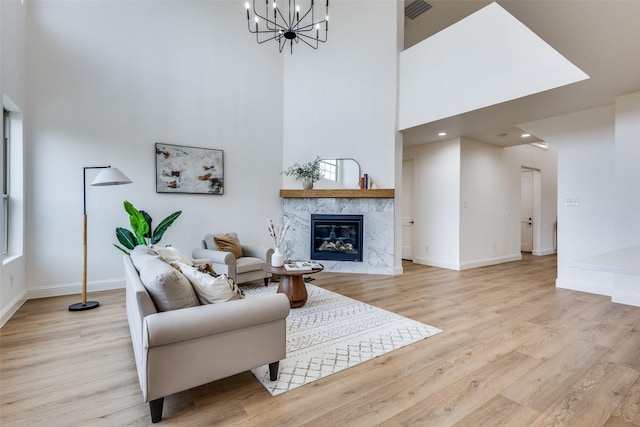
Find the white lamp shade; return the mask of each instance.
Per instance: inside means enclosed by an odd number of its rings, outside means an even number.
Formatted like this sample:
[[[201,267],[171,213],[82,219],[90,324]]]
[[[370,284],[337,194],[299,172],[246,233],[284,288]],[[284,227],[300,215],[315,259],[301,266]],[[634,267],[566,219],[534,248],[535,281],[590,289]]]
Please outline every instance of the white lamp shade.
[[[104,168],[100,171],[92,182],[90,186],[100,186],[119,185],[132,183],[132,181],[117,168],[111,167],[107,167],[109,168]]]

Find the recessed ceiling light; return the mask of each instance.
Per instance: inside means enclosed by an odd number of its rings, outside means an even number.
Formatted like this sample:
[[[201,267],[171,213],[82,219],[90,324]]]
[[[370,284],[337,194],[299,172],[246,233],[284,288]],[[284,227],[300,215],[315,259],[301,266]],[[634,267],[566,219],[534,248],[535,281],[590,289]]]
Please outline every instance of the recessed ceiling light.
[[[445,136],[448,134],[445,132],[440,132],[439,131],[438,136]]]
[[[527,138],[531,136],[530,134],[526,133],[525,133],[520,136],[523,138]]]

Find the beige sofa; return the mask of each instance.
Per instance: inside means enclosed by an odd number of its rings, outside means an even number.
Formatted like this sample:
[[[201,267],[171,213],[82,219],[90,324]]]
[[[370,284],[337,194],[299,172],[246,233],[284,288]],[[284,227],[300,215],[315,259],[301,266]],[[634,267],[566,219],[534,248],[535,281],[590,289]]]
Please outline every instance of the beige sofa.
[[[152,422],[160,421],[165,396],[236,374],[269,363],[271,381],[276,379],[279,361],[286,356],[286,336],[285,321],[290,309],[287,297],[282,294],[277,294],[159,312],[155,305],[130,257],[125,255],[124,262],[126,281],[126,309],[132,340],[139,381],[145,402],[149,402]]]

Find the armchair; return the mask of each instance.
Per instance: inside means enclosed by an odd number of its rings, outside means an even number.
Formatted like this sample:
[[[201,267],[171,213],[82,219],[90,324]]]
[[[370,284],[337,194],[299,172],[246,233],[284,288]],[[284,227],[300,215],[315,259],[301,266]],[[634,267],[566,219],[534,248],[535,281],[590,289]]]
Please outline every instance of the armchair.
[[[231,232],[222,234],[207,234],[202,242],[202,247],[194,249],[192,253],[193,258],[198,259],[205,259],[211,262],[213,269],[219,274],[224,274],[238,284],[256,280],[263,279],[265,286],[268,285],[271,274],[262,270],[263,264],[271,262],[271,256],[274,250],[270,248],[264,248],[240,243],[242,250],[243,256],[236,258],[236,256],[231,252],[221,250],[215,241],[215,238],[222,238],[228,234],[239,242],[239,240],[236,233]]]

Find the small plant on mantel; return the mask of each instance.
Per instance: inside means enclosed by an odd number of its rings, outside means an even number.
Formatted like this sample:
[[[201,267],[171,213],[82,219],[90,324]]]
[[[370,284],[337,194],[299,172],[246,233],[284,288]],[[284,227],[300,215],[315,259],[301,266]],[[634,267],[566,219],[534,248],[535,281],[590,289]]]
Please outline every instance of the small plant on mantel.
[[[313,183],[321,179],[322,175],[320,164],[321,160],[319,156],[314,160],[304,164],[296,163],[281,173],[287,176],[293,176],[297,180],[303,182],[303,189],[313,189]]]

